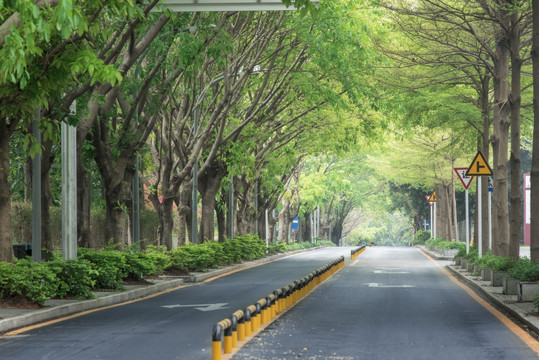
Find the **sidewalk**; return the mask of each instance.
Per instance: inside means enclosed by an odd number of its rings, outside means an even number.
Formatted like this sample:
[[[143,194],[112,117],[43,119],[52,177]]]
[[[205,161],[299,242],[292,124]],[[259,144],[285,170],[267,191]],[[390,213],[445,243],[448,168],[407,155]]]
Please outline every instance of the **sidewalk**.
[[[95,292],[96,299],[72,300],[58,300],[54,299],[48,300],[42,308],[33,309],[17,308],[4,308],[0,307],[0,336],[5,333],[12,330],[71,315],[104,307],[131,301],[164,292],[175,290],[185,285],[186,282],[191,283],[197,283],[218,276],[274,261],[301,252],[318,249],[320,248],[314,248],[310,249],[294,251],[292,252],[274,255],[265,258],[225,267],[201,273],[191,273],[191,276],[173,277],[163,277],[158,280],[147,280],[152,283],[148,285],[126,285],[124,291],[116,292]]]
[[[460,267],[453,264],[449,264],[445,268],[449,270],[453,275],[471,287],[480,291],[491,301],[509,313],[520,321],[536,334],[539,334],[539,314],[535,312],[535,308],[532,302],[517,302],[517,295],[503,295],[503,287],[494,287],[490,285],[490,282],[482,281],[480,276],[475,276],[470,272]],[[447,259],[421,246],[420,248],[436,260],[445,260]]]

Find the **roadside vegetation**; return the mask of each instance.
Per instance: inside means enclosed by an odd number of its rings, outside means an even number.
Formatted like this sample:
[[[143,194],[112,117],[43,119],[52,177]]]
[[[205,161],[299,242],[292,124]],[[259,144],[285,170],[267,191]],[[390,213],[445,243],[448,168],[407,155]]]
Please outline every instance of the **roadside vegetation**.
[[[270,245],[267,249],[264,241],[253,235],[237,237],[224,243],[209,242],[197,245],[187,245],[168,252],[164,246],[151,246],[143,251],[118,251],[112,246],[106,249],[94,250],[79,248],[77,260],[63,260],[59,254],[53,254],[51,260],[40,263],[33,262],[29,258],[19,259],[12,263],[0,262],[0,301],[5,303],[26,302],[42,305],[51,298],[68,298],[87,299],[95,297],[94,291],[122,291],[126,284],[140,284],[164,274],[177,275],[187,275],[191,272],[202,272],[229,265],[262,258],[274,254],[322,246],[335,246],[330,242],[326,241],[295,243],[287,244],[280,242]]]

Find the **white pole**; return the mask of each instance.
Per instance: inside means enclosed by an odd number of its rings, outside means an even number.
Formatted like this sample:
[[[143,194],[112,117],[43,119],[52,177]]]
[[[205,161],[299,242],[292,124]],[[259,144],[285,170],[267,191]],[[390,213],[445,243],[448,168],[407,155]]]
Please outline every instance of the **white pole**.
[[[436,238],[436,202],[434,202],[433,208],[434,206],[433,213],[433,238]]]
[[[469,252],[470,239],[469,220],[469,206],[468,191],[466,188],[465,193],[465,202],[466,222],[466,254],[470,253]]]
[[[434,234],[433,231],[433,205],[431,205],[430,208],[430,221],[429,228],[431,235],[432,239]]]
[[[477,203],[478,211],[478,239],[477,243],[478,247],[478,258],[482,257],[482,195],[482,181],[480,175],[476,178],[478,179],[477,183],[478,205]]]
[[[268,209],[266,209],[265,212],[265,216],[266,234],[266,247],[270,246],[269,245],[269,235],[270,231],[269,226],[269,222]]]
[[[488,194],[488,236],[489,246],[489,250],[492,250],[492,214],[491,210],[492,202],[492,192],[489,191]]]
[[[61,128],[62,183],[62,251],[63,259],[70,260],[77,258],[77,184],[76,143],[76,128],[62,121]],[[76,102],[73,102],[70,108],[71,114],[76,113]]]

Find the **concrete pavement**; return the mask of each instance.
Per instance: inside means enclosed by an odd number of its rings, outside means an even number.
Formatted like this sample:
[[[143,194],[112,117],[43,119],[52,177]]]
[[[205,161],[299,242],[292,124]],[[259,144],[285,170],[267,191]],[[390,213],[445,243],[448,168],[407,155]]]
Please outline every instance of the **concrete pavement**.
[[[502,287],[492,287],[489,282],[483,281],[480,276],[476,276],[470,272],[450,262],[445,265],[450,272],[462,281],[480,292],[499,308],[510,314],[523,325],[539,335],[539,313],[537,313],[535,307],[532,302],[517,302],[518,295],[504,295]],[[435,259],[441,258],[441,255],[430,251],[424,247],[420,248]],[[522,254],[522,247],[521,249],[521,255],[526,257],[526,253]],[[528,249],[528,257],[529,255],[529,247]]]
[[[355,261],[332,277],[254,338],[233,355],[231,359],[292,359],[303,358],[312,360],[333,359],[383,359],[471,359],[478,360],[507,359],[537,359],[539,352],[539,342],[516,326],[505,323],[480,302],[464,289],[462,284],[449,276],[443,267],[447,262],[430,261],[416,249],[375,247],[369,249]]]

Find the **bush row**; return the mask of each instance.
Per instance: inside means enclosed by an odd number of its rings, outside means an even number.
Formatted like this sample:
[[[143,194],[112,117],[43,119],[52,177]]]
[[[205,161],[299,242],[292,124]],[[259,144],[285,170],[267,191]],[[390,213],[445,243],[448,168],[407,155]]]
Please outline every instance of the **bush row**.
[[[261,258],[267,255],[318,246],[334,245],[330,242],[284,244],[282,243],[273,244],[266,248],[265,242],[253,235],[246,235],[237,237],[224,243],[206,243],[198,245],[188,245],[168,252],[164,247],[151,246],[142,252],[122,252],[110,248],[96,251],[83,248],[78,249],[78,260],[64,260],[56,253],[51,261],[36,263],[28,259],[17,260],[13,263],[0,262],[0,299],[12,299],[22,297],[31,302],[42,305],[50,298],[94,298],[93,290],[123,290],[125,282],[130,280],[137,281],[146,276],[155,276],[168,270],[185,272],[202,271],[234,263]]]
[[[507,271],[510,277],[518,279],[520,281],[539,281],[539,264],[532,261],[528,257],[517,258],[519,259],[497,256],[492,255],[489,253],[483,254],[481,258],[478,257],[478,251],[477,247],[471,247],[469,253],[459,252],[458,256],[471,262],[479,265],[480,269],[488,268],[494,271]]]
[[[464,254],[466,249],[466,244],[462,242],[454,241],[448,241],[444,239],[440,238],[431,238],[425,242],[425,244],[430,250],[443,249],[456,249],[460,252],[464,250]]]

